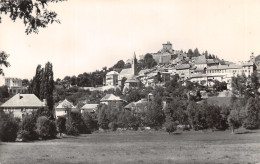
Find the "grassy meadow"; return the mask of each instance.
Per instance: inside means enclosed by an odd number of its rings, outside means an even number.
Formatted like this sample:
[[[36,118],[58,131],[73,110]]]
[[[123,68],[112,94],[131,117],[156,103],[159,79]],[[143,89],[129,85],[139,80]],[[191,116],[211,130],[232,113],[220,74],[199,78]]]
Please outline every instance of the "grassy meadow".
[[[77,137],[69,136],[65,136],[61,139],[42,141],[5,143],[0,143],[0,164],[22,163],[26,164],[45,163],[54,163],[59,164],[64,163],[105,163],[109,164],[134,163],[167,163],[252,163],[256,163],[260,162],[260,130],[256,131],[250,131],[240,130],[231,135],[230,131],[180,131],[170,135],[167,133],[159,131],[141,131],[136,132],[132,131],[120,132],[107,132],[82,135]]]

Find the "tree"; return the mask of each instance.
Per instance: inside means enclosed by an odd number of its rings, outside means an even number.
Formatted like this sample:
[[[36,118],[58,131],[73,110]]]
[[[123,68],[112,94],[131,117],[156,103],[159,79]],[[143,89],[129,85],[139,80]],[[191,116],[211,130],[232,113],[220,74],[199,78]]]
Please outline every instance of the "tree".
[[[213,88],[217,91],[219,92],[227,89],[227,84],[224,80],[224,82],[220,82],[217,80],[215,80],[214,83]]]
[[[40,94],[41,96],[40,90],[41,92],[40,88],[41,88],[42,75],[43,71],[41,67],[41,65],[38,65],[36,69],[36,73],[33,79],[32,84],[32,93],[34,94],[39,98],[41,98]]]
[[[244,107],[243,103],[239,100],[235,100],[232,105],[230,112],[230,114],[228,116],[228,123],[230,128],[231,128],[233,134],[234,132],[234,130],[242,126],[246,113]]]
[[[5,53],[7,52],[2,51],[0,51],[0,75],[4,75],[3,68],[2,66],[9,67],[10,65],[10,64],[7,60],[7,59],[9,56],[9,55]],[[1,16],[0,18],[0,24],[1,22]]]
[[[86,127],[82,118],[82,116],[80,112],[70,112],[69,116],[68,114],[68,119],[66,121],[66,133],[69,135],[74,135],[76,136],[80,134],[81,133],[85,133],[87,131]]]
[[[258,71],[255,71],[251,74],[250,79],[251,80],[250,83],[251,81],[250,86],[250,92],[254,94],[252,94],[254,98],[256,96],[258,95],[259,95],[259,94],[258,90],[260,86],[259,79],[257,72]]]
[[[45,98],[47,103],[47,107],[49,111],[50,117],[53,118],[54,118],[53,113],[53,105],[54,107],[53,96],[54,84],[53,75],[52,64],[49,62],[47,62],[45,66],[44,75],[43,73],[44,80],[41,81],[44,81],[44,98]]]
[[[209,59],[209,56],[207,51],[206,51],[202,54],[206,56],[204,57],[207,59]]]
[[[38,134],[36,132],[36,123],[38,115],[35,113],[29,115],[25,115],[25,118],[24,116],[20,125],[20,131],[18,133],[18,138],[22,139],[24,141],[29,140],[33,140],[38,139]]]
[[[45,87],[45,72],[43,67],[41,70],[41,75],[40,73],[41,78],[39,79],[41,79],[40,84],[40,86],[39,99],[43,100],[44,99],[45,99],[46,94],[45,96],[46,92]]]
[[[246,106],[246,116],[243,122],[243,126],[247,129],[257,129],[259,126],[259,100],[257,99],[255,99],[251,97],[252,98],[249,98],[247,103]]]
[[[144,67],[149,69],[157,65],[156,61],[154,60],[152,55],[148,53],[144,56]]]
[[[141,98],[141,96],[139,90],[135,89],[131,89],[126,96],[126,100],[128,103],[133,102],[139,101]]]
[[[122,69],[124,68],[125,64],[126,63],[122,60],[119,60],[113,67],[113,68]]]
[[[56,128],[55,122],[50,120],[45,116],[42,116],[38,117],[36,124],[36,131],[38,134],[40,138],[45,139],[51,138],[55,138],[57,133]]]
[[[194,53],[195,58],[196,57],[200,56],[200,54],[198,48],[195,48]]]
[[[97,116],[96,114],[92,114],[88,112],[83,112],[82,114],[82,118],[85,124],[88,131],[88,133],[90,133],[98,129],[98,125]]]
[[[77,80],[76,76],[72,76],[70,79],[70,83],[72,86],[76,85],[76,80]]]
[[[28,79],[23,79],[22,82],[22,86],[27,87],[28,87],[30,83]]]
[[[107,105],[102,105],[98,112],[98,121],[99,127],[103,129],[107,129],[109,128],[108,126],[109,122],[109,118],[106,109],[107,111],[108,107]]]
[[[193,50],[192,52],[192,49],[189,49],[187,55],[190,59],[191,58],[194,56]]]
[[[161,99],[157,94],[152,101],[152,102],[148,104],[148,107],[145,118],[145,124],[150,127],[156,129],[161,128],[165,120],[165,116],[163,111],[162,108],[163,108],[161,103]]]
[[[196,103],[197,102],[191,101],[190,101],[188,106],[187,107],[188,116],[190,124],[191,124],[193,129],[196,130],[201,130],[206,129],[208,128],[207,117],[206,113],[205,112],[204,106],[201,105]]]
[[[57,129],[60,134],[61,137],[61,133],[65,133],[66,131],[66,118],[64,117],[58,117],[58,119],[56,119],[56,123]]]
[[[1,1],[0,14],[4,13],[5,14],[9,14],[10,19],[14,21],[16,21],[17,18],[22,19],[26,27],[25,31],[27,35],[33,32],[38,34],[39,28],[46,28],[48,24],[52,24],[54,22],[60,23],[60,22],[57,18],[57,13],[48,10],[46,7],[49,3],[63,1],[65,0],[40,0],[36,1],[30,0],[18,0],[10,1],[12,0],[8,1]],[[1,22],[1,16],[0,18],[0,24]]]
[[[239,95],[237,96],[241,97],[245,94],[247,86],[246,87],[247,78],[244,73],[243,75],[242,73],[242,76],[232,77],[232,81],[231,85],[232,87],[232,91],[234,95]]]
[[[121,90],[122,92],[125,84],[125,81],[128,79],[125,77],[123,77],[121,81]]]
[[[19,129],[19,125],[17,120],[11,116],[6,114],[2,111],[0,111],[0,140],[3,141],[11,141],[11,142],[15,141],[17,137],[17,133]]]
[[[0,100],[4,99],[9,97],[8,87],[6,86],[1,86],[0,89]]]

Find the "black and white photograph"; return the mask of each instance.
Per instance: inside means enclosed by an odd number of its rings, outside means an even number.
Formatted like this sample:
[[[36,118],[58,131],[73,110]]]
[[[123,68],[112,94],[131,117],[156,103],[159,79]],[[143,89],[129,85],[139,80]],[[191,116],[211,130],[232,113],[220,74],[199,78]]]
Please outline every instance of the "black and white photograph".
[[[260,0],[56,0],[0,0],[0,164],[207,164],[260,164]]]

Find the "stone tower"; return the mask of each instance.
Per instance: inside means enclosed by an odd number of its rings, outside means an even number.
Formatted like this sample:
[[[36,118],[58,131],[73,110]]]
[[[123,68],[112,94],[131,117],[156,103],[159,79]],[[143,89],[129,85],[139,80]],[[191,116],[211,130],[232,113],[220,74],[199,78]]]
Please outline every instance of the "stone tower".
[[[256,63],[255,62],[255,57],[253,52],[252,51],[250,58],[250,62]]]
[[[132,73],[133,75],[137,75],[137,61],[135,52],[134,51],[134,56],[133,56],[131,68],[132,68]]]

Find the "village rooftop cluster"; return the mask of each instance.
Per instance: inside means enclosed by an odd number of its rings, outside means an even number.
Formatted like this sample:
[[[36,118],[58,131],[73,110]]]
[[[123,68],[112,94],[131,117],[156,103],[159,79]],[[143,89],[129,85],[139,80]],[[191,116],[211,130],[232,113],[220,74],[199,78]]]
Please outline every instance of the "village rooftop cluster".
[[[252,53],[248,61],[242,62],[238,64],[220,59],[216,58],[212,59],[208,59],[204,54],[196,57],[188,57],[186,53],[177,50],[173,50],[171,42],[168,42],[163,45],[162,49],[156,53],[151,53],[152,57],[156,61],[157,65],[149,69],[143,69],[138,72],[137,69],[137,61],[135,52],[132,59],[127,60],[126,64],[132,65],[130,66],[132,67],[123,69],[119,73],[115,70],[106,73],[104,78],[102,87],[80,87],[83,89],[93,91],[97,90],[103,92],[110,89],[119,89],[123,92],[133,89],[137,89],[142,86],[149,87],[164,86],[165,82],[171,80],[173,76],[178,75],[180,81],[185,85],[187,81],[199,83],[201,86],[213,87],[215,80],[227,83],[227,90],[232,90],[231,84],[232,78],[243,74],[248,78],[253,73],[255,62],[255,55]],[[27,87],[22,86],[22,80],[18,78],[5,78],[5,84],[8,88],[9,92],[16,95],[0,106],[6,113],[13,113],[15,117],[21,118],[25,115],[41,108],[45,107],[46,103],[41,101],[33,94],[27,94]],[[65,99],[56,105],[55,110],[55,117],[63,116],[67,114],[67,107],[72,108],[72,110],[77,110],[76,107],[72,103]],[[104,103],[108,104],[108,102],[126,102],[126,101],[112,94],[108,94],[100,100],[100,104]],[[137,102],[130,102],[130,104],[125,104],[125,108],[130,109],[134,106],[136,109],[136,104],[140,104],[144,107],[152,96],[151,92],[144,101],[144,99]],[[98,108],[99,104],[90,104],[86,103],[80,110],[82,111],[95,112]],[[144,59],[145,55],[140,55],[139,61]]]

